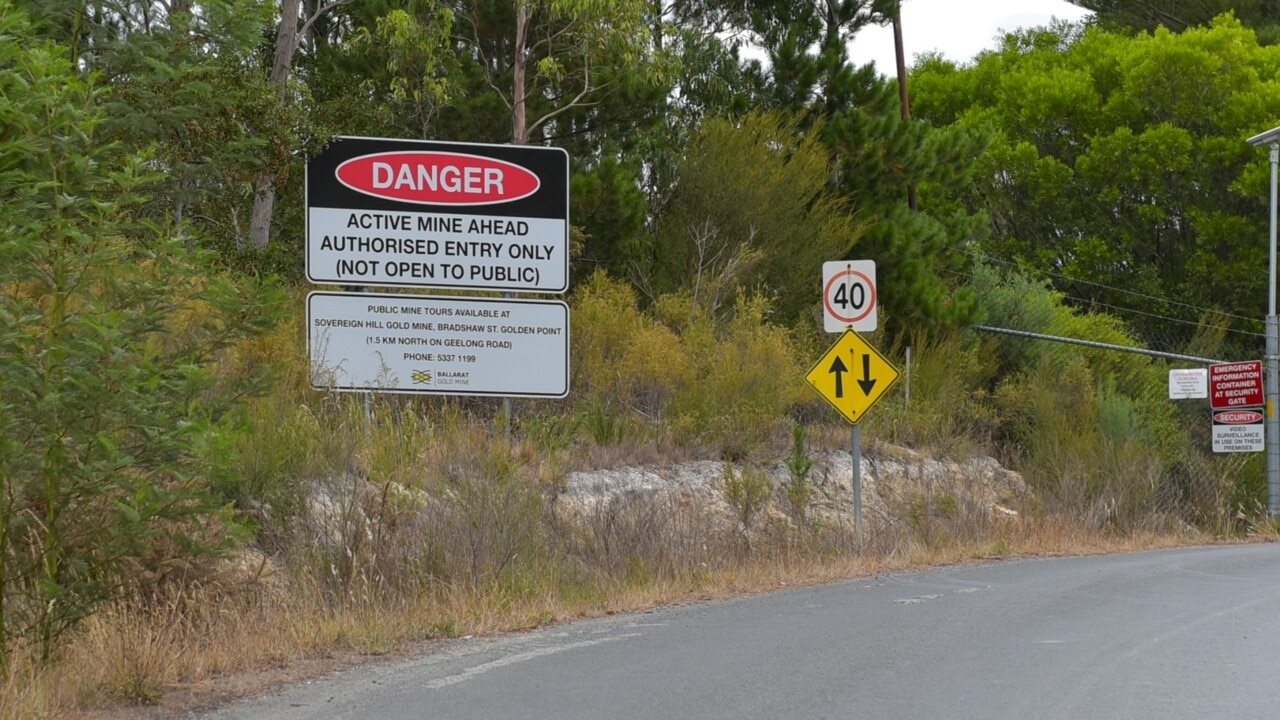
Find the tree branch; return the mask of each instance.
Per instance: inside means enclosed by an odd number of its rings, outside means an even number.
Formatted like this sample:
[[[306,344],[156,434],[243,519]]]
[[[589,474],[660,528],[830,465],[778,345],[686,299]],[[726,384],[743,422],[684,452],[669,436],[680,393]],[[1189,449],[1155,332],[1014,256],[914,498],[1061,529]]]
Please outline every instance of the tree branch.
[[[568,110],[578,107],[588,106],[596,103],[586,103],[582,102],[585,97],[591,93],[608,87],[609,83],[599,86],[592,86],[590,79],[589,65],[584,70],[584,85],[582,90],[568,103],[544,115],[529,126],[529,132],[531,133],[543,124]]]
[[[320,7],[303,24],[299,31],[299,35],[305,36],[310,30],[315,21],[323,15],[338,7],[349,4],[354,0],[334,0],[334,1]]]

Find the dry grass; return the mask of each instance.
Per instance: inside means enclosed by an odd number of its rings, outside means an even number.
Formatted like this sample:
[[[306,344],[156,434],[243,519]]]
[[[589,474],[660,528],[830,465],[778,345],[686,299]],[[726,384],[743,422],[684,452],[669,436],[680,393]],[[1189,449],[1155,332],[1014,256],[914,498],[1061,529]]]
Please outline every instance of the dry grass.
[[[547,502],[569,470],[729,458],[740,464],[786,456],[792,440],[779,417],[829,415],[774,388],[777,368],[794,364],[779,336],[747,324],[725,338],[684,338],[640,317],[633,300],[620,296],[601,306],[597,324],[590,325],[590,307],[575,307],[575,387],[587,388],[562,405],[518,401],[511,437],[489,424],[498,406],[491,400],[380,397],[366,410],[361,398],[325,396],[307,389],[299,333],[277,333],[240,361],[290,367],[277,393],[250,406],[257,431],[244,436],[218,490],[263,527],[258,540],[277,563],[249,563],[201,585],[177,588],[165,597],[111,605],[84,622],[53,665],[37,665],[21,654],[0,685],[0,719],[167,718],[357,663],[421,651],[443,638],[509,632],[576,618],[801,586],[895,570],[1023,556],[1126,552],[1212,541],[1146,494],[1130,499],[1073,479],[1142,480],[1121,450],[1093,456],[1062,446],[1060,467],[1043,460],[1045,483],[1017,516],[1003,516],[944,481],[928,480],[889,508],[893,521],[859,540],[846,525],[813,526],[770,510],[732,522],[712,517],[687,498],[627,498],[570,521],[549,511]],[[890,402],[877,417],[874,434],[921,449],[987,448],[996,425],[971,387],[981,367],[970,362],[956,372],[958,345],[933,348],[933,373],[919,361],[912,409]],[[724,376],[728,389],[699,382],[694,355],[713,359],[738,346],[756,348]],[[1218,509],[1209,531],[1231,537],[1249,520],[1226,511],[1227,495],[1207,493],[1201,505]],[[848,426],[814,422],[809,447],[848,449]],[[1211,464],[1189,471],[1207,490],[1228,488],[1242,472]],[[724,397],[749,398],[755,392],[763,411],[735,401],[733,417],[720,417]],[[1248,536],[1275,541],[1275,529],[1260,522]],[[623,353],[612,334],[646,340]],[[601,286],[605,301],[619,293]]]
[[[169,718],[350,665],[418,651],[443,638],[509,632],[577,618],[794,587],[888,571],[1020,556],[1110,553],[1204,543],[1212,539],[1171,516],[1148,511],[1141,522],[1107,523],[1105,513],[1069,512],[1042,502],[1014,517],[996,514],[945,479],[912,484],[927,489],[921,496],[897,498],[892,522],[859,541],[846,526],[799,526],[768,510],[749,533],[679,497],[635,497],[607,504],[571,521],[549,512],[546,503],[569,468],[672,458],[674,448],[704,459],[715,452],[674,442],[653,459],[654,446],[626,436],[613,445],[585,444],[557,448],[555,419],[545,419],[543,429],[504,440],[492,427],[474,422],[462,405],[445,405],[426,420],[412,404],[375,404],[371,432],[359,408],[336,406],[305,416],[326,423],[330,445],[320,456],[309,454],[272,481],[294,481],[304,470],[328,505],[270,534],[279,565],[248,559],[220,579],[174,590],[168,597],[111,605],[84,622],[53,665],[43,667],[21,658],[0,686],[0,718],[23,720],[51,718]],[[818,430],[810,447],[842,447],[846,432]],[[1251,536],[1275,541],[1275,530],[1261,522]],[[781,440],[768,448],[778,457],[788,449]]]
[[[1156,529],[1122,534],[1092,531],[1070,520],[1053,517],[992,522],[984,536],[931,545],[917,533],[896,532],[858,544],[851,538],[834,538],[834,544],[772,542],[747,556],[729,556],[720,563],[643,576],[598,573],[587,579],[550,576],[533,588],[440,586],[413,593],[366,594],[359,600],[335,605],[318,586],[297,582],[286,587],[264,581],[250,587],[189,592],[146,607],[118,603],[89,620],[56,664],[45,668],[20,664],[0,688],[0,716],[17,720],[58,717],[91,719],[171,717],[352,664],[429,649],[421,643],[441,638],[509,632],[576,618],[802,586],[896,570],[1023,556],[1116,553],[1203,543],[1205,537],[1191,530]],[[1274,531],[1261,539],[1276,540]]]

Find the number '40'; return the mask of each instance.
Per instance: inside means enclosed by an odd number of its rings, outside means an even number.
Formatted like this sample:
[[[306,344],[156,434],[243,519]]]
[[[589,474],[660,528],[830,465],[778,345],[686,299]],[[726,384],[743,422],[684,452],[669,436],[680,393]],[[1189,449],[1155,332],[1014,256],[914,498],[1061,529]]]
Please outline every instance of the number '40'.
[[[851,307],[855,310],[861,310],[866,302],[867,298],[866,287],[860,283],[853,284],[842,284],[837,287],[833,300],[834,304],[840,306],[841,309],[847,309]]]

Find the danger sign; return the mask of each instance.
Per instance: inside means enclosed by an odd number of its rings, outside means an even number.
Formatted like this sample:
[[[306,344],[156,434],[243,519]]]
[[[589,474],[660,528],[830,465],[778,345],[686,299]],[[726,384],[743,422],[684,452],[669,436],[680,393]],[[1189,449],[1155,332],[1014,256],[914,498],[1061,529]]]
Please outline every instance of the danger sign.
[[[1259,406],[1264,405],[1263,376],[1262,361],[1245,361],[1241,362],[1211,365],[1209,369],[1209,378],[1211,407],[1215,410]]]
[[[347,188],[366,195],[419,204],[458,205],[480,205],[510,202],[528,197],[540,188],[539,178],[530,170],[512,163],[467,153],[413,151],[377,153],[359,156],[345,161],[336,169],[336,177]]]
[[[348,137],[340,137],[307,164],[306,267],[309,281],[350,286],[426,287],[561,293],[568,287],[568,156],[563,149],[532,146],[491,145]]]

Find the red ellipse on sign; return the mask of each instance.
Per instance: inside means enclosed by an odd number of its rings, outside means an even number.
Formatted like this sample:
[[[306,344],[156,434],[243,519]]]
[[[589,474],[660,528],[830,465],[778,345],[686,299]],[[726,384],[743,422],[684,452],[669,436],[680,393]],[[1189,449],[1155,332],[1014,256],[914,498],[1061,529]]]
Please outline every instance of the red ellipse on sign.
[[[874,311],[876,303],[876,290],[874,284],[866,274],[852,269],[847,269],[832,276],[824,289],[823,296],[823,301],[828,313],[838,321],[851,324],[860,321]],[[868,295],[866,307],[860,314],[852,316],[844,316],[832,306],[831,296],[833,288],[840,284],[839,281],[846,276],[856,276],[867,289]]]
[[[1229,411],[1214,414],[1215,422],[1230,424],[1254,424],[1263,422],[1264,417],[1261,413],[1253,411]]]
[[[513,202],[533,195],[540,188],[540,179],[533,172],[516,164],[492,158],[460,153],[425,151],[402,151],[370,154],[349,159],[338,166],[334,174],[342,184],[354,191],[379,198],[419,204],[469,206]]]

